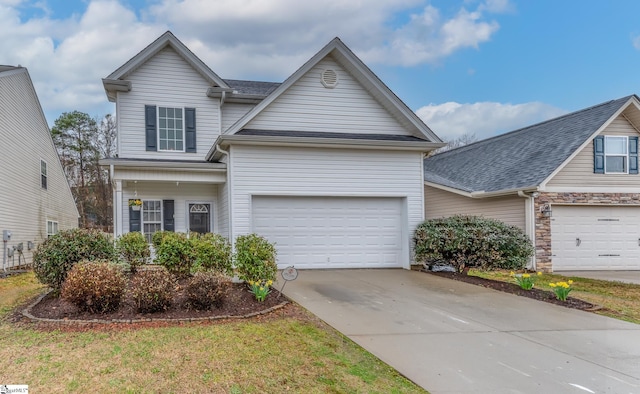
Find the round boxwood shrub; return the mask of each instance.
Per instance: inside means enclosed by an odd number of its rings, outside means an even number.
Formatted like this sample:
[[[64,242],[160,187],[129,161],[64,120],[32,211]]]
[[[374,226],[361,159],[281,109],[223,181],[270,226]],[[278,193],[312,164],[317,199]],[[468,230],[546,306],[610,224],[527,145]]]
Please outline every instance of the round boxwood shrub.
[[[417,228],[414,235],[415,257],[418,262],[433,264],[452,264],[459,273],[470,267],[478,267],[484,269],[501,268],[515,270],[524,268],[528,260],[533,254],[533,248],[530,240],[522,230],[514,226],[508,225],[498,220],[474,216],[463,216],[459,215],[446,218],[428,220],[420,224]]]
[[[78,262],[82,260],[91,261],[101,259],[110,260],[114,258],[114,247],[111,238],[106,234],[96,230],[78,229],[64,230],[50,237],[39,245],[33,256],[33,264],[35,275],[40,282],[52,288],[55,293],[59,292],[69,270]]]
[[[228,240],[220,234],[210,233],[199,235],[193,233],[191,236],[195,252],[195,259],[193,271],[207,271],[211,270],[221,274],[232,274],[232,259],[231,246]]]
[[[126,278],[120,269],[110,261],[106,260],[98,260],[96,261],[83,261],[73,266],[69,272],[62,287],[61,297],[77,306],[81,310],[96,313],[103,313],[112,311],[118,308],[125,292]]]
[[[276,253],[275,246],[263,237],[256,234],[240,235],[236,238],[234,259],[237,274],[240,279],[249,282],[269,281],[267,280],[275,281],[277,272]]]
[[[189,306],[199,310],[207,310],[212,308],[221,306],[230,284],[229,279],[218,273],[211,271],[202,271],[196,273],[189,280],[185,288],[187,299]]]
[[[132,272],[135,273],[139,266],[146,264],[150,256],[150,249],[143,234],[139,232],[129,232],[119,237],[116,242],[116,247],[119,254],[129,265]]]
[[[178,277],[185,277],[189,276],[193,265],[196,259],[196,248],[194,247],[197,242],[195,237],[189,238],[183,233],[165,232],[162,236],[161,241],[156,248],[156,256],[155,261],[167,269],[172,274]]]
[[[149,313],[166,310],[170,307],[174,292],[175,284],[172,275],[165,269],[161,267],[158,269],[141,270],[134,275],[131,281],[130,292],[138,311],[144,313]]]

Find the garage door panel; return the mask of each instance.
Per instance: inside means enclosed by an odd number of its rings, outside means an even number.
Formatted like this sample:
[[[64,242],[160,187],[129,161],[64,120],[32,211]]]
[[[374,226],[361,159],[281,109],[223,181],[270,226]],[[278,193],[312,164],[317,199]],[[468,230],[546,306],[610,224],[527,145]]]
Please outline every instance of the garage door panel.
[[[553,211],[553,216],[551,220],[553,266],[555,270],[640,270],[640,247],[638,238],[640,237],[640,207],[572,206],[554,206]]]
[[[253,196],[252,203],[253,231],[276,243],[279,268],[294,265],[298,268],[316,268],[401,267],[402,243],[402,199],[396,198],[303,197],[279,196]]]

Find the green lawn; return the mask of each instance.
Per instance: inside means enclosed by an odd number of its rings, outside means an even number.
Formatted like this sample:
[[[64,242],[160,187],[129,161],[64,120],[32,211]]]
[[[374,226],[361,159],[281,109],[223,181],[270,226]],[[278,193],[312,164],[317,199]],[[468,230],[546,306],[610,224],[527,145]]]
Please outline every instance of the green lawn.
[[[0,279],[0,382],[4,384],[28,384],[31,392],[193,392],[248,393],[282,392],[317,393],[421,393],[425,392],[384,363],[329,327],[309,316],[240,321],[217,324],[196,324],[154,328],[137,328],[129,326],[119,329],[105,327],[90,330],[42,329],[30,323],[14,324],[8,318],[13,307],[38,294],[42,289],[31,273]]]
[[[635,323],[640,324],[640,285],[601,280],[592,279],[545,273],[536,277],[535,287],[540,289],[551,290],[549,283],[553,282],[573,280],[572,291],[569,296],[580,299],[604,308],[596,312],[596,313]],[[504,270],[488,271],[482,271],[473,269],[469,271],[469,275],[515,283],[509,272]]]

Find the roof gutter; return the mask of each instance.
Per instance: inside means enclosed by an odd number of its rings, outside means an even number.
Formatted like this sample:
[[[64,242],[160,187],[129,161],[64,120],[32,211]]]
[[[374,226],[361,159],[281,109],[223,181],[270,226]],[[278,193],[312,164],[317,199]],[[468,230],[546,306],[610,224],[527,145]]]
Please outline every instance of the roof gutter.
[[[246,135],[220,135],[217,139],[207,155],[206,160],[210,161],[216,157],[215,151],[217,146],[240,145],[267,146],[315,147],[330,148],[351,148],[356,147],[360,149],[378,149],[403,150],[425,152],[438,148],[444,145],[444,143],[404,141],[376,140],[371,140],[340,138],[304,137],[276,136]]]
[[[508,189],[501,190],[489,192],[481,191],[469,192],[451,187],[427,181],[423,181],[425,185],[460,195],[470,198],[478,199],[503,196],[517,194],[521,197],[520,193],[535,193],[539,191],[539,186],[533,186]]]

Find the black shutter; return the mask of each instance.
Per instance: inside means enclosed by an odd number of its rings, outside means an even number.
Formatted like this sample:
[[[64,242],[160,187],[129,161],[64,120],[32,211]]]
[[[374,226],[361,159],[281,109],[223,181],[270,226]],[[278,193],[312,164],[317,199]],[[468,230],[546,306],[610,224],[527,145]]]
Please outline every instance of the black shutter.
[[[166,231],[175,231],[174,212],[174,200],[163,200],[163,229]]]
[[[638,174],[638,137],[629,137],[629,174]]]
[[[148,151],[157,151],[157,127],[156,106],[145,105],[145,127],[146,149]]]
[[[191,153],[196,153],[196,108],[185,108],[185,151]]]
[[[604,154],[604,136],[596,136],[593,141],[594,147],[594,173],[604,174],[605,165]]]
[[[129,232],[141,232],[141,210],[135,210],[130,205],[129,210]]]

